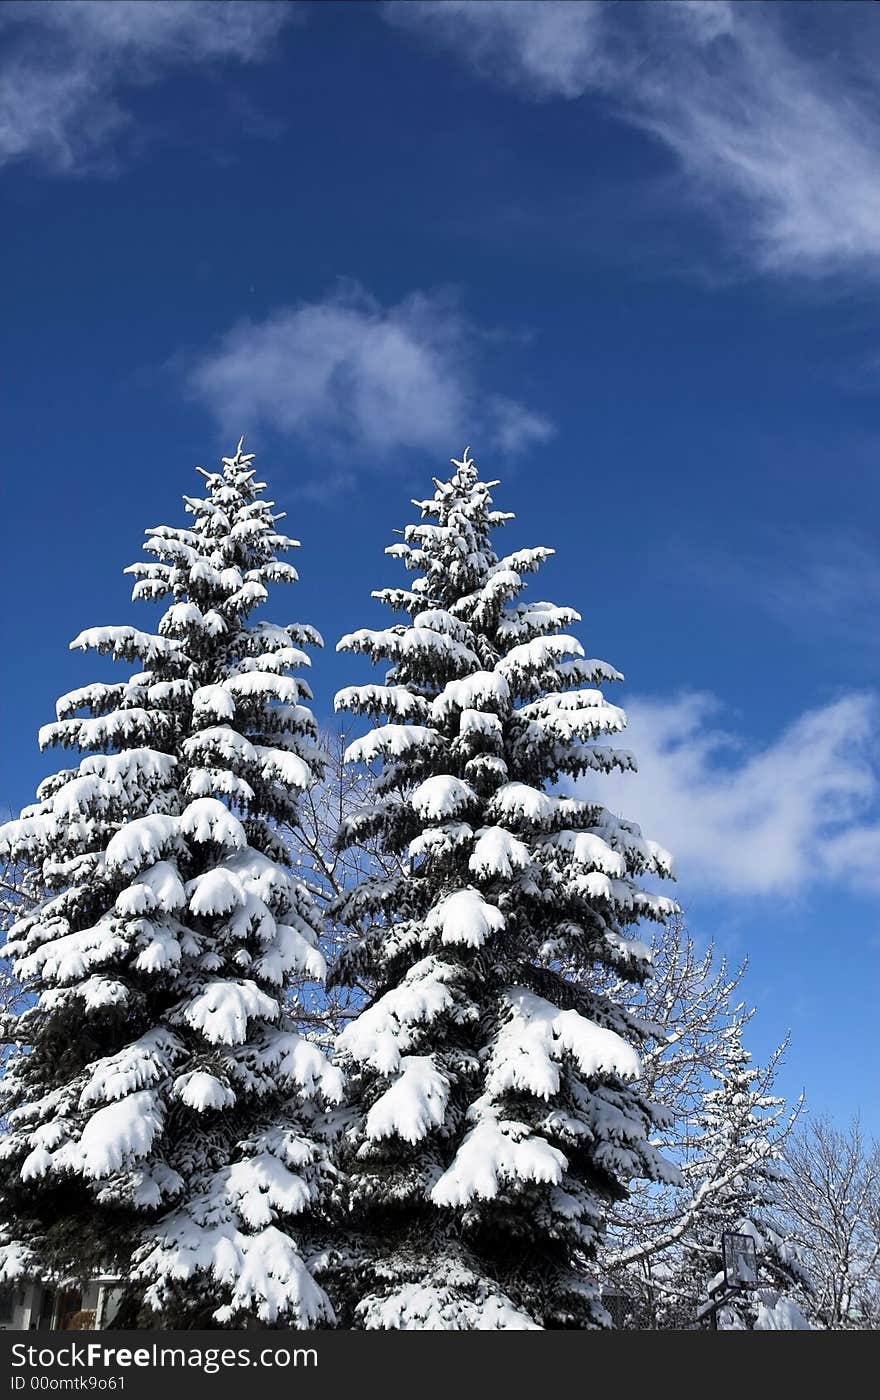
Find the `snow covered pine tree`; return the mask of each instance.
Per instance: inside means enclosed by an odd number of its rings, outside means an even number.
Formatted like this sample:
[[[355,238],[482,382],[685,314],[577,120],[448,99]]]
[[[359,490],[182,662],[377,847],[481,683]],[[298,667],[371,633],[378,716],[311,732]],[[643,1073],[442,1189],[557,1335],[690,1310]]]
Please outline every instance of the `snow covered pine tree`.
[[[193,528],[151,528],[145,547],[157,560],[133,565],[135,599],[172,598],[155,635],[125,625],[85,631],[71,643],[148,667],[121,684],[93,684],[62,697],[39,742],[93,752],[41,784],[37,803],[0,831],[4,851],[40,863],[51,896],[13,926],[7,948],[17,971],[40,995],[19,1022],[18,1039],[29,1048],[6,1074],[3,1088],[11,1129],[2,1142],[0,1201],[7,1242],[1,1258],[6,1278],[27,1271],[79,1276],[93,1267],[118,1269],[130,1284],[123,1314],[129,1325],[204,1326],[265,1322],[304,1327],[332,1320],[332,1309],[305,1262],[308,1211],[330,1167],[309,1122],[311,1102],[340,1097],[341,1076],[292,1026],[283,1001],[292,975],[323,976],[318,918],[272,827],[296,819],[297,796],[321,767],[307,685],[287,672],[308,663],[301,645],[321,643],[312,627],[247,621],[267,596],[267,583],[295,580],[294,568],[276,557],[298,543],[276,532],[279,519],[240,444],[218,473],[207,473],[204,498],[184,497]]]
[[[761,1289],[738,1297],[734,1310],[740,1325],[782,1327],[797,1323],[798,1311],[787,1294],[809,1297],[809,1284],[778,1219],[772,1224],[768,1214],[778,1194],[779,1167],[802,1103],[790,1110],[775,1090],[776,1076],[789,1042],[785,1040],[762,1066],[753,1062],[743,1043],[755,1013],[739,999],[748,963],[731,972],[724,958],[717,962],[712,948],[701,955],[678,917],[666,925],[654,947],[653,977],[640,987],[613,985],[615,996],[625,995],[632,1013],[657,1030],[642,1051],[642,1083],[654,1101],[668,1109],[670,1123],[653,1141],[681,1170],[679,1187],[635,1189],[612,1209],[601,1261],[603,1273],[616,1297],[619,1324],[648,1329],[692,1327],[722,1266],[721,1232],[746,1230],[756,1238]],[[718,1320],[725,1327],[729,1316],[725,1309]]]
[[[783,1236],[781,1222],[772,1220],[785,1141],[801,1106],[786,1118],[785,1100],[769,1091],[785,1046],[779,1047],[766,1069],[754,1065],[742,1042],[742,1029],[749,1016],[736,1017],[728,1029],[723,1048],[723,1064],[711,1074],[717,1086],[707,1092],[696,1116],[692,1162],[685,1165],[685,1178],[693,1182],[702,1164],[705,1176],[694,1192],[707,1191],[708,1204],[694,1215],[693,1227],[682,1239],[682,1249],[669,1264],[668,1279],[680,1296],[690,1291],[701,1305],[709,1300],[711,1290],[723,1281],[722,1233],[726,1231],[751,1235],[755,1242],[759,1286],[738,1295],[718,1311],[716,1324],[720,1330],[809,1330],[809,1324],[794,1294],[807,1301],[812,1290],[809,1276],[792,1243]],[[712,1168],[726,1157],[731,1165],[722,1189],[712,1192]]]
[[[667,874],[670,859],[635,828],[596,805],[552,792],[557,780],[634,766],[630,755],[593,744],[594,736],[622,729],[625,716],[592,687],[621,677],[563,631],[579,614],[542,601],[519,602],[526,580],[554,551],[539,547],[496,558],[489,537],[512,516],[493,510],[490,489],[467,454],[420,507],[422,520],[386,551],[418,575],[410,588],[387,588],[374,595],[412,620],[381,630],[361,630],[343,638],[337,648],[391,663],[385,683],[354,686],[337,694],[336,708],[388,719],[349,748],[348,759],[378,766],[377,802],[349,821],[343,839],[380,838],[390,852],[409,853],[409,871],[396,878],[368,877],[340,899],[337,912],[353,931],[334,976],[370,988],[371,1000],[338,1039],[351,1084],[340,1161],[347,1177],[346,1209],[357,1241],[334,1281],[349,1325],[372,1329],[505,1329],[583,1327],[607,1323],[590,1264],[608,1204],[634,1175],[657,1179],[673,1173],[648,1143],[654,1112],[638,1090],[638,1023],[618,1005],[565,976],[562,965],[606,965],[633,979],[647,974],[647,949],[625,935],[641,914],[664,920],[673,903],[637,887],[639,873]]]

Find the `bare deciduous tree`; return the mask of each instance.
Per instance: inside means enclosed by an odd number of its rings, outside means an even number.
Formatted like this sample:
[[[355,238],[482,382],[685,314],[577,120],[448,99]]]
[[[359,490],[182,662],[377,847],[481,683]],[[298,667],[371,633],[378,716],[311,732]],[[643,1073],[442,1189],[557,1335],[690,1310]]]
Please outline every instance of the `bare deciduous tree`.
[[[815,1309],[819,1320],[826,1328],[848,1330],[874,1330],[880,1327],[880,1144],[866,1141],[857,1119],[845,1128],[836,1127],[826,1115],[808,1120],[786,1148],[784,1173],[780,1186],[780,1214],[788,1234],[808,1263],[815,1290]]]
[[[300,824],[295,828],[284,828],[283,836],[292,860],[306,871],[305,878],[318,905],[325,911],[322,947],[329,968],[334,966],[342,944],[352,936],[332,917],[333,902],[364,878],[368,871],[389,876],[399,872],[399,865],[373,842],[360,842],[340,850],[339,836],[346,820],[371,803],[375,796],[372,774],[344,762],[349,737],[343,728],[321,733],[321,745],[329,759],[323,778],[313,784],[300,803]],[[296,1016],[304,1031],[329,1047],[342,1027],[357,1011],[369,989],[365,987],[328,986],[318,992],[312,987],[299,989]]]
[[[4,936],[15,920],[33,906],[37,897],[36,872],[22,862],[7,861],[0,866],[0,930]],[[16,1016],[24,1007],[29,991],[13,974],[7,962],[0,960],[0,1024],[2,1028],[2,1043],[7,1045],[13,1037],[9,1019]],[[5,942],[5,937],[1,937],[0,942]]]

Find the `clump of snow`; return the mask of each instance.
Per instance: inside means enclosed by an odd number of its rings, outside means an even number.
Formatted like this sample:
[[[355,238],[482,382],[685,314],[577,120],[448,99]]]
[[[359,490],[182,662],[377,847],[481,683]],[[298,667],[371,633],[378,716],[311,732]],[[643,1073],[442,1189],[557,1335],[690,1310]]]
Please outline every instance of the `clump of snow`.
[[[432,1021],[452,1006],[452,996],[446,984],[453,971],[433,957],[428,957],[415,964],[408,972],[399,986],[388,991],[347,1025],[338,1038],[338,1047],[357,1061],[371,1065],[385,1075],[399,1070],[402,1055],[413,1046],[420,1026]]]
[[[183,884],[176,868],[171,862],[162,860],[141,873],[117,898],[115,906],[116,912],[123,916],[137,916],[155,912],[175,913],[186,905],[186,896]]]
[[[247,839],[243,826],[220,801],[214,798],[197,798],[185,808],[179,819],[180,832],[198,843],[212,842],[233,849],[241,849],[247,845]]]
[[[199,1113],[214,1110],[222,1110],[233,1106],[236,1101],[236,1095],[229,1087],[207,1071],[195,1070],[179,1076],[174,1082],[173,1090],[174,1096]]]
[[[507,994],[511,1017],[499,1034],[491,1055],[485,1089],[495,1097],[510,1092],[526,1092],[547,1100],[560,1091],[560,1066],[566,1056],[571,1058],[585,1077],[605,1072],[626,1079],[637,1079],[641,1071],[638,1056],[631,1046],[618,1034],[589,1020],[573,1009],[562,1010],[529,991],[514,987]]]
[[[213,721],[233,720],[235,716],[235,702],[228,688],[220,684],[214,684],[197,689],[192,696],[193,715],[200,719],[209,719]]]
[[[148,1154],[157,1133],[162,1129],[163,1117],[156,1095],[149,1091],[141,1091],[99,1109],[88,1119],[78,1143],[60,1150],[59,1157],[79,1170],[84,1176],[98,1179],[109,1176],[123,1166]]]
[[[449,1093],[449,1080],[437,1068],[431,1056],[403,1056],[399,1064],[399,1076],[387,1091],[377,1099],[367,1115],[366,1132],[369,1139],[397,1136],[410,1143],[420,1141],[430,1130],[443,1124]]]
[[[484,671],[476,670],[466,677],[448,682],[441,693],[432,703],[432,713],[439,720],[447,718],[450,714],[466,710],[477,711],[504,711],[510,703],[510,689],[506,679],[496,671]]]
[[[245,904],[246,896],[240,881],[234,873],[223,867],[218,867],[205,873],[187,884],[186,889],[188,897],[188,907],[193,914],[204,916],[213,916],[227,914],[232,910]]]
[[[425,750],[441,742],[437,731],[422,725],[387,724],[372,731],[362,738],[353,742],[345,751],[344,760],[348,763],[360,762],[371,763],[380,757],[384,759],[395,759],[414,750]]]
[[[249,1019],[277,1020],[279,1013],[278,1003],[260,990],[252,980],[208,982],[200,993],[189,1002],[183,1013],[183,1019],[195,1029],[200,1031],[211,1044],[235,1045],[244,1043],[247,1037]]]
[[[177,847],[178,820],[171,816],[156,813],[127,823],[111,838],[106,848],[105,859],[108,870],[117,871],[123,875],[132,876],[138,874],[143,868],[161,860]]]
[[[438,775],[427,779],[418,785],[411,795],[410,800],[411,805],[421,819],[427,821],[444,820],[461,814],[474,804],[476,800],[473,790],[462,780],[450,775]]]
[[[442,1175],[431,1190],[431,1198],[437,1206],[464,1206],[474,1199],[494,1199],[505,1184],[512,1181],[560,1183],[568,1161],[561,1151],[530,1131],[524,1124],[487,1115],[468,1132],[451,1165]]]
[[[531,859],[529,848],[504,827],[495,826],[478,829],[477,838],[469,862],[469,868],[475,875],[485,878],[499,877],[503,879],[511,879],[517,871],[527,866]]]
[[[466,888],[455,892],[443,899],[430,913],[425,922],[426,928],[440,933],[441,943],[477,947],[482,946],[492,934],[505,929],[505,919],[499,909],[485,901],[478,890]]]

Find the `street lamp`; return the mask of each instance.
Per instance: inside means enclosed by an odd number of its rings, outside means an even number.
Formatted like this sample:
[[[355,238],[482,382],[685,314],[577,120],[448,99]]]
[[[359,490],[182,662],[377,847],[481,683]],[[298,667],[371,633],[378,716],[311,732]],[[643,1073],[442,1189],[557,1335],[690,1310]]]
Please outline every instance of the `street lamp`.
[[[721,1276],[711,1289],[709,1301],[701,1306],[697,1314],[697,1321],[701,1322],[707,1317],[711,1317],[711,1325],[716,1330],[718,1325],[717,1317],[719,1309],[739,1293],[756,1287],[758,1283],[758,1267],[755,1240],[751,1234],[724,1231],[721,1236],[723,1271]]]
[[[724,1281],[728,1288],[745,1289],[755,1287],[758,1281],[758,1269],[755,1239],[751,1234],[724,1232],[721,1237],[724,1274]]]

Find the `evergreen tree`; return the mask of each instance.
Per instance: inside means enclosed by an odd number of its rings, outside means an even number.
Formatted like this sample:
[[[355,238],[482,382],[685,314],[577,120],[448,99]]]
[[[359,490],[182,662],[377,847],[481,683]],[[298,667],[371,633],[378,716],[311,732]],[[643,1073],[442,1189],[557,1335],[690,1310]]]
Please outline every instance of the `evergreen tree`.
[[[759,1286],[742,1292],[719,1310],[717,1324],[723,1330],[803,1330],[809,1326],[791,1292],[809,1287],[807,1275],[793,1246],[771,1225],[769,1215],[776,1201],[781,1139],[772,1132],[785,1110],[784,1100],[767,1092],[765,1075],[742,1044],[739,1024],[733,1024],[726,1038],[724,1068],[716,1076],[717,1086],[706,1094],[703,1110],[698,1119],[696,1165],[706,1152],[708,1168],[714,1159],[743,1160],[743,1166],[713,1198],[708,1209],[698,1213],[692,1230],[685,1238],[678,1264],[684,1278],[703,1303],[723,1278],[722,1233],[749,1234],[755,1242]]]
[[[758,1267],[758,1286],[735,1294],[717,1313],[719,1329],[794,1330],[809,1328],[800,1304],[810,1297],[811,1285],[802,1261],[775,1216],[781,1160],[787,1138],[801,1106],[787,1114],[785,1100],[773,1092],[774,1079],[785,1045],[779,1047],[765,1067],[755,1065],[741,1038],[753,1014],[739,1006],[728,1011],[728,1024],[710,1040],[706,1077],[700,1097],[679,1128],[672,1148],[681,1170],[681,1188],[641,1201],[641,1192],[618,1213],[614,1233],[617,1250],[603,1262],[630,1304],[630,1325],[669,1328],[693,1327],[700,1310],[723,1280],[722,1235],[726,1232],[751,1235],[755,1242]]]
[[[321,643],[312,627],[250,620],[272,583],[293,581],[295,570],[277,557],[292,548],[241,444],[218,473],[205,473],[205,496],[185,499],[192,527],[147,530],[148,562],[133,564],[134,599],[170,599],[154,635],[127,625],[86,630],[72,644],[146,667],[122,682],[90,684],[63,697],[39,744],[82,750],[89,755],[41,783],[37,802],[0,830],[3,852],[37,864],[49,894],[13,925],[6,951],[38,996],[15,1027],[22,1052],[2,1083],[10,1127],[0,1150],[0,1204],[6,1240],[1,1259],[6,1278],[25,1272],[81,1277],[91,1268],[117,1268],[130,1283],[123,1316],[130,1322],[190,1327],[255,1321],[305,1326],[331,1320],[333,1312],[307,1266],[308,1215],[329,1169],[309,1106],[340,1095],[341,1079],[312,1043],[298,1035],[283,1002],[291,977],[323,975],[318,917],[276,834],[276,824],[295,822],[298,797],[322,766],[306,683],[288,674],[309,661],[301,646]]]
[[[615,979],[601,979],[652,1029],[642,1053],[643,1085],[653,1101],[667,1110],[669,1120],[653,1141],[681,1170],[679,1186],[638,1188],[613,1208],[600,1264],[619,1322],[640,1327],[682,1327],[692,1325],[709,1283],[721,1266],[720,1233],[751,1219],[750,1231],[760,1231],[768,1268],[765,1278],[784,1287],[801,1286],[794,1255],[767,1221],[767,1205],[775,1193],[777,1169],[802,1103],[789,1112],[775,1089],[776,1072],[789,1042],[783,1042],[764,1065],[754,1064],[742,1043],[755,1013],[740,1000],[747,963],[733,971],[711,948],[699,955],[679,916],[664,927],[654,947],[652,975],[641,987],[625,987]],[[773,1270],[774,1250],[783,1268]]]
[[[535,547],[498,558],[490,537],[512,517],[493,509],[491,491],[467,453],[430,499],[416,503],[422,515],[388,551],[416,575],[409,588],[387,588],[374,595],[409,619],[382,630],[360,630],[340,640],[339,649],[391,664],[384,683],[351,687],[337,695],[337,708],[387,720],[349,748],[348,760],[376,766],[376,801],[344,825],[345,841],[377,841],[390,858],[404,857],[399,873],[370,874],[339,899],[334,912],[353,933],[334,974],[342,984],[366,986],[371,999],[337,1041],[352,1083],[339,1156],[347,1178],[346,1218],[355,1236],[348,1258],[337,1256],[336,1286],[351,1325],[368,1328],[490,1329],[579,1327],[607,1323],[590,1266],[608,1206],[631,1178],[675,1176],[649,1143],[655,1113],[637,1087],[639,1022],[618,1003],[567,974],[566,968],[600,965],[635,980],[648,973],[648,949],[628,936],[639,916],[666,919],[675,906],[638,886],[639,875],[668,873],[668,857],[633,826],[593,803],[558,794],[559,781],[635,765],[630,755],[593,742],[624,727],[624,715],[595,688],[621,675],[585,653],[565,628],[580,619],[573,609],[521,598],[527,581],[554,551]]]

